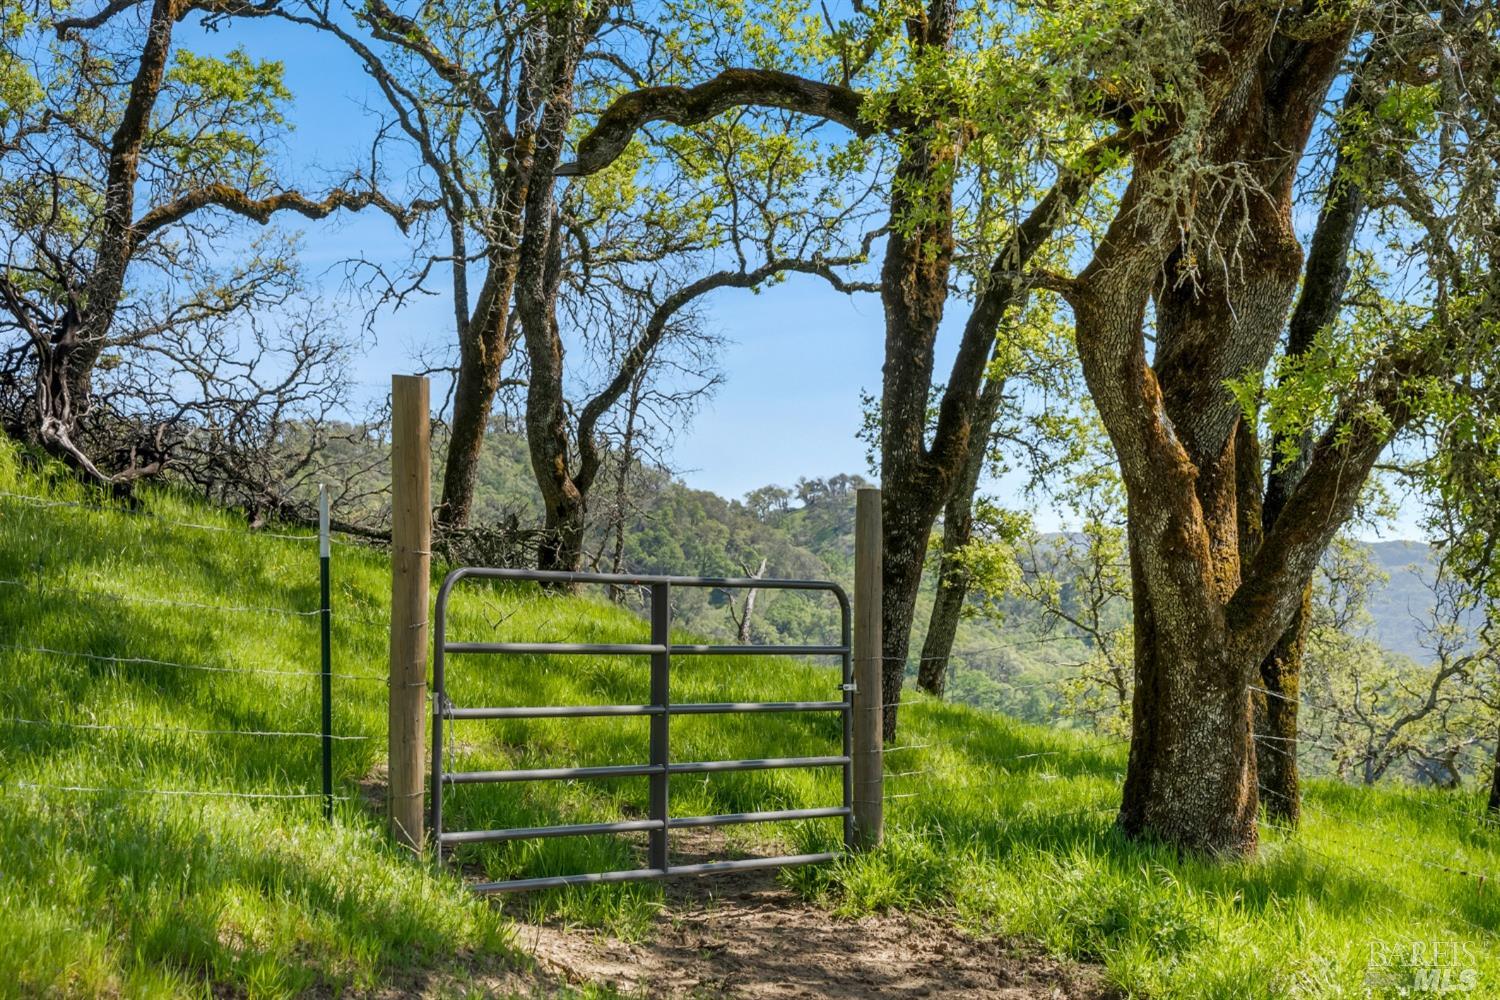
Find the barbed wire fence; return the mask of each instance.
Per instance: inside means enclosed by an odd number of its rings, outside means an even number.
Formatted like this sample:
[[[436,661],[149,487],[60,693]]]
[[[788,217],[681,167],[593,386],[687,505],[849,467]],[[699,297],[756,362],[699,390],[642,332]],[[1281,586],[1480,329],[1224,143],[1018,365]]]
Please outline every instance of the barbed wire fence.
[[[55,717],[34,717],[0,709],[0,726],[64,732],[142,734],[167,742],[187,738],[307,741],[322,746],[324,787],[320,790],[183,787],[13,779],[0,781],[0,794],[62,794],[258,800],[323,800],[325,816],[332,816],[333,802],[352,801],[357,796],[333,793],[331,778],[331,749],[334,744],[362,743],[373,738],[367,735],[335,732],[332,725],[331,683],[387,686],[388,678],[380,674],[332,670],[331,648],[320,657],[316,639],[310,640],[308,659],[317,666],[301,669],[258,663],[224,662],[185,662],[154,656],[107,653],[9,637],[12,641],[0,642],[0,653],[39,658],[56,664],[93,663],[165,674],[180,673],[264,677],[279,682],[323,682],[322,726],[316,729],[245,728],[142,725],[134,722],[103,722],[79,715],[79,706],[59,706]],[[333,610],[326,585],[317,608],[210,603],[112,590],[113,581],[100,574],[70,575],[67,586],[57,586],[39,570],[35,574],[0,578],[0,589],[24,593],[41,600],[97,601],[121,606],[262,618],[282,622],[317,622],[326,636],[334,619],[353,626],[388,627],[385,618]],[[152,526],[220,535],[232,534],[308,546],[326,570],[332,546],[364,548],[363,544],[334,538],[325,518],[322,532],[287,532],[228,526],[174,518],[146,510],[104,503],[54,499],[33,494],[0,491],[0,505],[42,511],[63,510],[137,519]]]

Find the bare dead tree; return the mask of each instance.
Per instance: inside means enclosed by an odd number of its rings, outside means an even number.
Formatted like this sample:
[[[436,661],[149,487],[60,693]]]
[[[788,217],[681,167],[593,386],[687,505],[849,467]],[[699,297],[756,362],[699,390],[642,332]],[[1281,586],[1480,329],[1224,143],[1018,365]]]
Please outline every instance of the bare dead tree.
[[[727,608],[732,623],[735,627],[737,641],[742,644],[750,644],[752,636],[752,622],[759,588],[751,587],[745,590],[740,608],[736,610],[733,593],[728,595]],[[752,571],[747,563],[743,566],[746,577],[759,580],[767,573],[768,561],[767,557],[762,557],[756,570]]]
[[[188,16],[231,17],[249,8],[243,4],[190,0],[122,0],[88,15],[36,21],[18,38],[6,37],[12,66],[31,76],[35,97],[10,111],[15,124],[0,149],[0,269],[0,404],[7,427],[67,461],[87,478],[121,487],[165,468],[167,444],[182,437],[166,425],[139,427],[140,437],[111,456],[122,465],[103,465],[80,442],[109,425],[131,426],[118,405],[127,383],[115,383],[109,409],[101,404],[99,370],[146,351],[164,360],[163,348],[180,330],[281,306],[297,283],[289,245],[259,240],[240,264],[223,270],[209,266],[214,246],[247,221],[264,225],[280,214],[319,220],[343,209],[378,208],[405,225],[412,217],[357,173],[344,185],[311,197],[289,186],[271,156],[286,98],[275,63],[258,63],[239,50],[221,61],[179,52],[172,63],[174,30]],[[56,32],[56,45],[40,44],[42,32]],[[188,420],[190,408],[171,417]]]

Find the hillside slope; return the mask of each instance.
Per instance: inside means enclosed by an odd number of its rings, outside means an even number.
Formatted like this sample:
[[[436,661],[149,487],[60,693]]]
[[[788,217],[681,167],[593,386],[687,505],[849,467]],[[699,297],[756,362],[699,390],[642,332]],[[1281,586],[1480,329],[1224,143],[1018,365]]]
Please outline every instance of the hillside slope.
[[[21,466],[13,448],[0,446],[0,995],[321,995],[415,989],[458,996],[519,969],[509,918],[550,916],[635,937],[649,934],[663,895],[659,885],[596,887],[488,903],[468,896],[457,876],[387,846],[376,809],[384,738],[384,564],[379,554],[344,545],[335,550],[337,787],[344,798],[329,825],[311,794],[317,786],[316,725],[316,549],[307,538],[251,535],[226,517],[167,496],[147,496],[142,512],[100,510],[78,489]],[[1268,830],[1261,861],[1214,866],[1123,840],[1112,826],[1125,750],[968,708],[918,698],[903,708],[903,740],[888,753],[888,845],[873,854],[784,876],[830,920],[875,911],[951,913],[977,933],[1023,937],[1059,955],[1098,961],[1129,996],[1177,998],[1402,995],[1432,964],[1416,943],[1442,942],[1477,996],[1500,996],[1500,907],[1489,875],[1500,874],[1500,836],[1469,795],[1354,789],[1313,781],[1302,832]],[[458,768],[639,762],[646,751],[643,719],[468,723],[445,750]],[[454,661],[452,696],[460,704],[642,702],[646,680],[639,660],[535,657],[516,664]],[[527,588],[473,587],[457,600],[454,638],[639,641],[641,620],[604,602],[547,596]],[[450,825],[534,825],[636,816],[646,803],[642,779],[468,787],[448,801]],[[672,727],[676,759],[826,754],[839,738],[832,717],[682,717]],[[836,771],[759,771],[673,781],[673,811],[681,815],[836,803]],[[695,658],[674,668],[677,699],[830,698],[837,677],[824,665]],[[636,866],[640,844],[622,836],[473,847],[459,859],[466,874],[486,879]],[[836,820],[734,829],[710,846],[715,853],[826,849],[838,840]],[[808,607],[807,620],[833,621],[829,608]],[[684,837],[676,849],[698,853],[705,844]]]
[[[479,954],[492,972],[512,965],[509,923],[466,893],[457,877],[430,872],[387,844],[378,823],[357,798],[358,783],[382,755],[384,732],[383,636],[376,617],[389,585],[374,554],[339,549],[335,764],[341,800],[334,824],[321,819],[318,739],[319,712],[316,607],[318,584],[316,539],[251,536],[230,517],[153,494],[135,515],[102,511],[78,488],[21,467],[15,449],[0,441],[0,765],[0,995],[203,995],[206,985],[256,997],[372,989],[409,967],[467,979],[475,967],[454,957]]]

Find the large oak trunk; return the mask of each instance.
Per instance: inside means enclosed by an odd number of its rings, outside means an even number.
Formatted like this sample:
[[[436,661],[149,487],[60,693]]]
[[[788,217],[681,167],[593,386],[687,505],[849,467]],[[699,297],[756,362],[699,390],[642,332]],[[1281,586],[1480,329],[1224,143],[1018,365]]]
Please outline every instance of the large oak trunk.
[[[1165,840],[1182,849],[1214,855],[1250,855],[1257,847],[1258,800],[1250,677],[1256,665],[1234,642],[1218,604],[1238,584],[1240,572],[1234,436],[1222,457],[1199,476],[1200,503],[1175,511],[1130,511],[1129,541],[1133,586],[1135,673],[1131,749],[1119,820],[1129,834]]]
[[[1238,671],[1224,648],[1205,646],[1194,637],[1171,634],[1158,619],[1153,630],[1137,638],[1137,666],[1130,761],[1119,820],[1127,833],[1166,841],[1187,850],[1216,855],[1253,854],[1257,846],[1256,758],[1251,749],[1251,719],[1248,692],[1233,678]],[[1138,629],[1152,618],[1137,615]]]
[[[1205,92],[1224,96],[1206,143],[1210,161],[1246,168],[1262,196],[1237,204],[1217,190],[1194,202],[1187,241],[1148,207],[1154,171],[1173,169],[1141,155],[1115,224],[1084,274],[1076,315],[1085,375],[1116,449],[1129,499],[1129,532],[1135,603],[1136,678],[1131,753],[1119,820],[1126,832],[1211,856],[1246,856],[1256,849],[1259,784],[1251,686],[1291,621],[1317,559],[1381,445],[1373,436],[1353,444],[1319,439],[1327,462],[1343,463],[1335,485],[1300,492],[1262,538],[1256,489],[1246,490],[1247,465],[1258,470],[1252,430],[1227,384],[1265,372],[1285,328],[1304,259],[1292,225],[1293,183],[1302,149],[1348,39],[1338,32],[1307,45],[1276,37],[1274,21],[1228,14],[1224,28],[1239,46],[1227,61],[1206,67]],[[1199,238],[1231,215],[1244,228],[1220,240]],[[1155,348],[1148,357],[1143,320],[1148,301],[1155,303]],[[1274,722],[1295,734],[1295,716],[1281,711]]]

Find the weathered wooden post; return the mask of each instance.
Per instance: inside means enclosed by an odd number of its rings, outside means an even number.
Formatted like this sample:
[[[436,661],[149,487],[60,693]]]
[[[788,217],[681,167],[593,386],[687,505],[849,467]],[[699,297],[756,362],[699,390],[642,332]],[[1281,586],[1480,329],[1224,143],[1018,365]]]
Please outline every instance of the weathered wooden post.
[[[401,843],[418,850],[423,842],[423,799],[425,708],[428,665],[428,619],[431,537],[429,384],[424,377],[396,375],[392,379],[392,588],[390,636],[388,804],[391,834]]]
[[[880,489],[862,488],[857,491],[855,538],[854,630],[853,643],[855,689],[853,713],[854,827],[856,845],[866,849],[877,846],[883,837],[882,656],[882,522]]]

